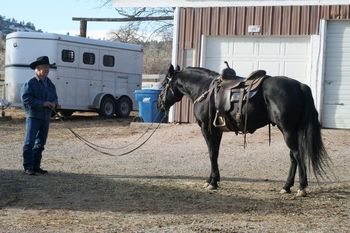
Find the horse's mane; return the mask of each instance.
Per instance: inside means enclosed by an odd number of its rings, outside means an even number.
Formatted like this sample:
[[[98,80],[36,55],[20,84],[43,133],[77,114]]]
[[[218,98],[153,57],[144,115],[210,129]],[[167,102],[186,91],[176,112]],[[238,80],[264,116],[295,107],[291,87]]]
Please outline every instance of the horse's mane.
[[[200,67],[187,67],[183,70],[186,71],[196,72],[199,73],[200,76],[207,76],[209,78],[215,78],[220,75],[220,74],[214,71],[210,70],[206,68]]]

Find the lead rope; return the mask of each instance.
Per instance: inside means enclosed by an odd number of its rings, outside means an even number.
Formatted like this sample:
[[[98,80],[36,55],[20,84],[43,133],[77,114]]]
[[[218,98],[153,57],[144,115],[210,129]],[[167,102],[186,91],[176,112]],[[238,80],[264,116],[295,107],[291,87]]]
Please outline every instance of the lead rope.
[[[150,129],[154,122],[150,125],[142,135],[134,141],[124,146],[117,148],[113,148],[100,146],[91,142],[78,134],[72,129],[66,125],[64,121],[63,122],[63,117],[59,116],[55,110],[56,109],[52,109],[57,115],[62,123],[63,123],[66,129],[70,131],[73,135],[86,145],[95,151],[99,152],[99,153],[111,156],[123,156],[131,153],[138,149],[142,146],[152,137],[155,132],[160,126],[161,122],[165,119],[168,113],[167,111],[156,127],[148,137],[141,144],[127,152],[126,152],[119,154],[115,154],[103,151],[97,148],[106,149],[114,149],[112,150],[118,149],[122,149],[128,147],[133,144],[140,140],[148,131]],[[159,117],[160,113],[158,113],[157,118]]]

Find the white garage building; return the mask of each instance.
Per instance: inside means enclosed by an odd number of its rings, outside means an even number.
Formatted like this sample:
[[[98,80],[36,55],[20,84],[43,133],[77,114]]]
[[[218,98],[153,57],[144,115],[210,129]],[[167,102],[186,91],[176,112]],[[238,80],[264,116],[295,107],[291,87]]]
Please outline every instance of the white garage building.
[[[301,1],[268,1],[246,0],[244,1],[215,1],[216,7],[177,7],[175,14],[175,19],[173,63],[182,66],[201,66],[220,72],[224,67],[224,61],[228,61],[240,76],[246,76],[254,70],[263,68],[270,75],[284,75],[298,80],[309,85],[312,89],[317,109],[320,114],[320,118],[323,128],[350,128],[350,1],[338,1],[334,0],[326,1]],[[195,122],[192,103],[187,99],[185,99],[175,106],[171,120],[178,122]],[[207,1],[201,1],[201,6],[205,6]]]

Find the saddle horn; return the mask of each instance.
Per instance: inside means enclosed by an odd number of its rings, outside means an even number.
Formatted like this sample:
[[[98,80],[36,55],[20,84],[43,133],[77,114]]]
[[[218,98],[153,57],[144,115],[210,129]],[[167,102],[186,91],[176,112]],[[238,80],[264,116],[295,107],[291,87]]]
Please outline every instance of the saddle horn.
[[[234,79],[236,78],[236,72],[231,68],[230,67],[227,61],[224,61],[225,65],[226,63],[227,68],[225,68],[222,70],[222,74],[221,76],[223,80]]]

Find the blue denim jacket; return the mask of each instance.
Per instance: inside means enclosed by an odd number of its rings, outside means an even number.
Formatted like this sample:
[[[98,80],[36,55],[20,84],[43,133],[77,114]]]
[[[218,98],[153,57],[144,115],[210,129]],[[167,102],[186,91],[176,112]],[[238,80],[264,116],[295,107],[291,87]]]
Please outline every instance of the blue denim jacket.
[[[47,78],[47,85],[45,85],[43,81],[39,80],[35,77],[34,77],[24,84],[21,90],[21,97],[26,114],[27,117],[38,118],[38,119],[49,120],[53,111],[49,108],[44,106],[44,101],[49,101],[58,104],[58,99],[55,86],[51,81],[51,80]]]

